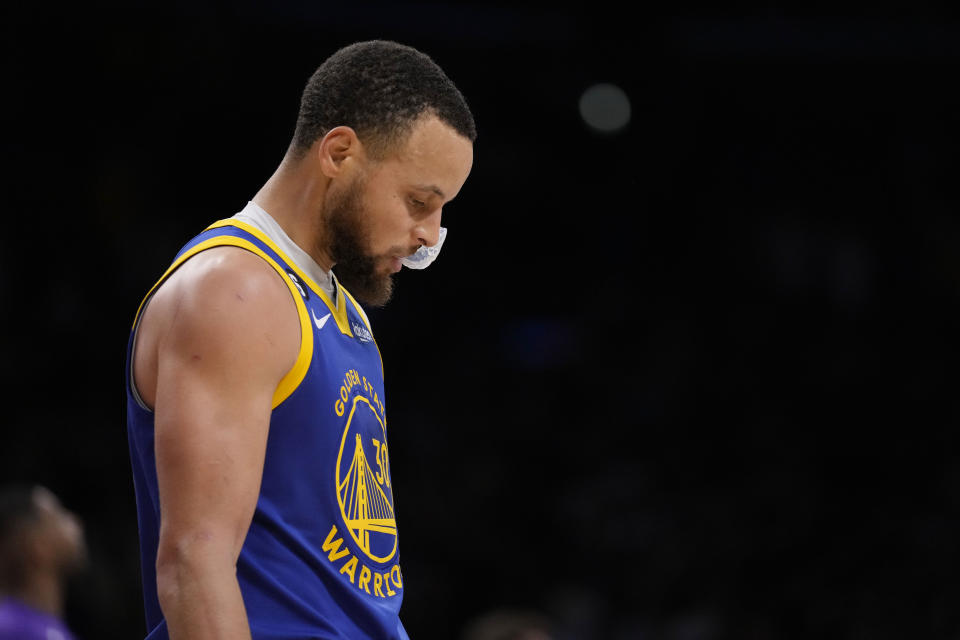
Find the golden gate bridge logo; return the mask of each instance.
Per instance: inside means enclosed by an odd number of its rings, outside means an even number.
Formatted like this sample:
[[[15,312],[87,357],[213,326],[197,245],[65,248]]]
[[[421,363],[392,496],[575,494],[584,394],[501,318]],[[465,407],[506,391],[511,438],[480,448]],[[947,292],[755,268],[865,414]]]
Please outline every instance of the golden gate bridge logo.
[[[395,554],[397,546],[397,530],[394,512],[384,425],[377,412],[367,399],[358,395],[354,399],[343,434],[336,467],[337,481],[337,495],[343,519],[347,530],[360,549],[373,561],[386,562]],[[371,424],[368,420],[354,419],[358,409],[362,412],[369,411],[376,419],[380,429],[374,438],[361,427],[362,423]],[[365,438],[375,451],[374,460],[376,471],[371,467],[364,445]],[[341,468],[347,465],[343,455],[352,448],[349,465],[341,474]]]

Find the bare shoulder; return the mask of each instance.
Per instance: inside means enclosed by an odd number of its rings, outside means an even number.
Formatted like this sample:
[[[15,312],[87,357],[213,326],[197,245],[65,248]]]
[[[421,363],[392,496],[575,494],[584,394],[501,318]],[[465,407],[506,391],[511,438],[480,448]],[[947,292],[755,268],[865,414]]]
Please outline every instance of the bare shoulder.
[[[274,268],[259,256],[238,247],[216,247],[197,254],[172,273],[152,297],[141,321],[138,333],[134,374],[138,390],[146,403],[153,407],[157,380],[162,363],[187,365],[196,372],[207,370],[213,375],[232,373],[264,377],[263,385],[276,378],[277,383],[293,365],[299,352],[300,332],[297,309],[289,288]]]

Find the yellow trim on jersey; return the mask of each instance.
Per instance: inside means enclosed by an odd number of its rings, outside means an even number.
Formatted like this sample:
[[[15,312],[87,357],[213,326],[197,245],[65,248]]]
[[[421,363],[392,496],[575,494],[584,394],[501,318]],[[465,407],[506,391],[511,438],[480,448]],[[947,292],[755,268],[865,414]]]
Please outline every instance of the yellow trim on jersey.
[[[232,218],[228,218],[216,222],[210,225],[206,230],[228,226],[235,226],[249,233],[269,247],[291,267],[300,279],[306,283],[310,288],[328,307],[341,332],[349,337],[353,337],[348,321],[346,305],[341,303],[342,297],[338,297],[337,304],[334,304],[320,286],[297,266],[295,262],[291,259],[265,234],[259,229],[245,222]]]
[[[344,288],[340,285],[340,290],[348,297],[355,307],[357,314],[365,324],[372,335],[373,331],[365,311],[362,308],[357,302],[355,298]],[[373,343],[377,351],[381,366],[381,373],[382,379],[385,379],[385,373],[382,360],[382,354],[379,349],[379,346],[374,335]],[[384,421],[386,421],[386,417],[384,414]]]
[[[343,292],[350,300],[353,304],[358,315],[372,334],[373,331],[368,319],[366,313],[351,294],[340,284],[339,290]]]
[[[248,240],[232,236],[217,236],[199,243],[179,257],[166,271],[143,299],[135,317],[134,324],[135,329],[146,303],[168,276],[188,259],[204,250],[219,246],[233,246],[247,250],[259,256],[274,268],[288,287],[295,301],[300,322],[301,336],[300,348],[296,361],[290,370],[280,381],[274,393],[271,408],[275,408],[294,392],[305,377],[311,361],[313,352],[313,332],[311,319],[305,303],[300,293],[285,271],[262,250]]]

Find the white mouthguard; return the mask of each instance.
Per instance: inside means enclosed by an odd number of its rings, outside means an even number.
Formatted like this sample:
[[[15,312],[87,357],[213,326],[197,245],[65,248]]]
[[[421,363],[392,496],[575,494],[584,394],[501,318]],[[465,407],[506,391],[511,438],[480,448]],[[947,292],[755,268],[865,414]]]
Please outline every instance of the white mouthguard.
[[[413,254],[407,257],[401,258],[401,263],[406,267],[412,269],[421,270],[427,267],[436,259],[439,254],[447,234],[447,228],[440,227],[438,240],[436,244],[430,247],[422,246]]]

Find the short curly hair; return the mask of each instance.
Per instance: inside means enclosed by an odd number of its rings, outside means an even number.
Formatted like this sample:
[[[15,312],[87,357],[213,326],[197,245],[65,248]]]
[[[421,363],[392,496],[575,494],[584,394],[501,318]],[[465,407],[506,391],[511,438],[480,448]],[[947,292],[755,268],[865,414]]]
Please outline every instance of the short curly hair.
[[[289,149],[295,157],[302,157],[312,145],[334,127],[347,126],[353,128],[372,156],[382,158],[404,141],[417,120],[424,115],[434,115],[470,141],[475,141],[477,133],[473,116],[462,94],[437,64],[427,55],[411,47],[390,41],[373,40],[351,44],[335,52],[311,76],[302,95],[295,133]]]

